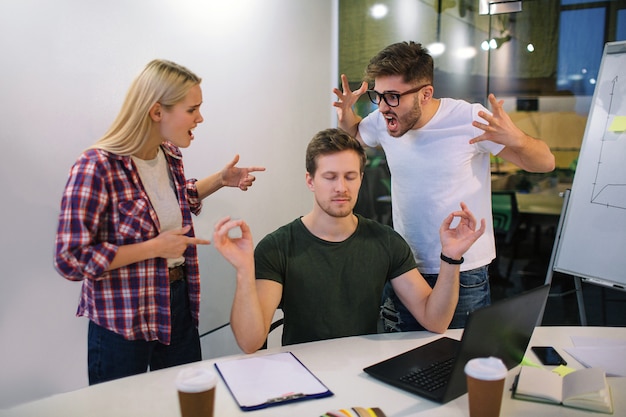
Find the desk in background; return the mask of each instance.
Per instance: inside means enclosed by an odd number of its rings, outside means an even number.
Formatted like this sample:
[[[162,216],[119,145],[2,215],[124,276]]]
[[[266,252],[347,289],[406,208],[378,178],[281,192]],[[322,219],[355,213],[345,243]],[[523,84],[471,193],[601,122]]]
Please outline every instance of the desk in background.
[[[529,193],[516,192],[519,212],[523,214],[541,216],[560,216],[563,204],[563,195],[566,190],[571,187],[572,183],[558,183],[556,186]]]
[[[492,174],[492,191],[515,190],[515,196],[519,218],[515,223],[519,225],[523,225],[534,234],[534,244],[535,252],[539,255],[541,242],[542,228],[547,227],[556,229],[563,205],[563,193],[572,186],[571,180],[572,172],[549,174],[535,174],[515,172],[517,173]]]
[[[542,229],[546,227],[551,228],[556,232],[560,215],[562,210],[564,200],[563,195],[566,190],[571,187],[571,183],[558,183],[557,185],[534,192],[526,193],[517,192],[516,197],[521,218],[521,223],[525,224],[528,230],[532,230],[534,235],[534,244],[535,252],[539,254],[541,245],[541,237],[543,233]]]
[[[444,405],[438,404],[388,385],[369,377],[362,371],[364,367],[436,339],[441,336],[428,332],[409,332],[350,337],[270,349],[254,354],[259,355],[280,351],[292,351],[335,395],[331,397],[288,404],[245,413],[239,409],[220,378],[217,388],[215,417],[245,416],[250,417],[302,416],[316,417],[327,411],[355,406],[370,407],[378,406],[390,417],[420,416],[420,415],[453,417],[469,415],[466,394]],[[43,416],[50,417],[98,417],[102,416],[131,417],[175,417],[180,415],[174,380],[181,367],[176,367],[113,381],[32,402],[0,412],[0,416],[23,417]],[[626,327],[611,328],[597,327],[538,327],[533,334],[531,345],[553,345],[561,352],[572,368],[583,368],[561,348],[572,345],[570,335],[626,339]],[[507,376],[501,412],[501,416],[589,416],[589,412],[558,406],[511,399],[509,390],[519,369],[515,368]],[[626,416],[626,377],[608,378],[613,394],[615,416]],[[447,336],[459,339],[463,330],[446,331]],[[220,358],[204,362],[211,365]]]
[[[492,173],[491,182],[492,191],[510,190],[516,192],[519,212],[531,215],[560,216],[563,201],[563,195],[566,189],[571,188],[572,185],[573,173],[568,171],[564,173],[559,172],[555,173],[539,174],[526,173],[518,171],[516,172],[508,172]]]

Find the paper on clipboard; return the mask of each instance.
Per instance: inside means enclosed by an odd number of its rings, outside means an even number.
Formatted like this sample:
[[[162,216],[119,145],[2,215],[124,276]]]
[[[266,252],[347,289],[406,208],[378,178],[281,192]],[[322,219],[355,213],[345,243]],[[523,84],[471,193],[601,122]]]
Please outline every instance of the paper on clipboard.
[[[239,358],[216,363],[215,366],[240,408],[245,411],[253,410],[300,400],[326,397],[334,394],[322,383],[290,352],[283,352],[267,355]]]

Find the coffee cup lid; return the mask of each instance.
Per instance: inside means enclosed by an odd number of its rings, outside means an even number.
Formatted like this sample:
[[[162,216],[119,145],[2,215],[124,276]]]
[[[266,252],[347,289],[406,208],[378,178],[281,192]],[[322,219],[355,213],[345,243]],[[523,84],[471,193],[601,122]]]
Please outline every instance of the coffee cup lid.
[[[494,357],[489,357],[485,358],[475,358],[468,361],[464,368],[466,375],[470,376],[473,378],[484,380],[499,380],[505,378],[507,374],[507,369],[501,359]]]
[[[178,374],[175,383],[178,390],[183,392],[194,393],[205,391],[215,386],[217,382],[217,377],[216,373],[206,366],[193,366],[181,370]]]

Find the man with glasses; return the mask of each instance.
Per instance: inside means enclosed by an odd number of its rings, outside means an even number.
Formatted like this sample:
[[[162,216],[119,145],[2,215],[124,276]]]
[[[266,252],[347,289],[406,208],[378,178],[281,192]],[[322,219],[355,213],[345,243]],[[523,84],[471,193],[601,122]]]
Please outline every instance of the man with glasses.
[[[339,99],[333,104],[337,110],[339,127],[357,138],[363,144],[371,147],[382,146],[391,173],[393,226],[408,242],[416,259],[419,270],[432,287],[440,271],[440,247],[434,237],[441,221],[451,209],[463,201],[474,210],[476,217],[488,219],[488,230],[468,251],[461,260],[447,260],[462,263],[459,301],[450,328],[464,327],[468,312],[491,303],[487,267],[496,256],[491,209],[490,153],[531,172],[549,172],[555,168],[554,157],[546,143],[527,135],[515,126],[493,94],[488,95],[492,113],[482,105],[449,98],[435,98],[433,85],[434,61],[422,45],[414,42],[402,42],[388,46],[371,59],[366,69],[366,79],[358,90],[351,91],[346,75],[342,75],[342,91],[335,87],[333,91]],[[383,297],[382,320],[386,331],[420,330],[421,326],[407,312],[391,287],[387,286]],[[378,109],[362,119],[354,113],[353,107],[360,96],[366,92]],[[375,83],[371,91],[366,81]]]

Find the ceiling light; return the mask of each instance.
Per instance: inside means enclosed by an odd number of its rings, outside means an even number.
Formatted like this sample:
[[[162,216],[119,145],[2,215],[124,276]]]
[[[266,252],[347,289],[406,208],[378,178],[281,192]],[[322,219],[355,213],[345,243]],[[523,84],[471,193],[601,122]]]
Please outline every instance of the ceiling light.
[[[499,37],[495,37],[488,41],[483,41],[482,45],[481,43],[481,48],[484,50],[493,49],[497,49],[501,47],[501,46],[512,39],[511,35],[510,34],[506,34],[506,35]],[[485,44],[487,43],[488,47]]]
[[[476,50],[474,47],[468,46],[467,47],[463,47],[456,50],[455,55],[457,58],[462,59],[470,59],[475,57],[476,55]]]
[[[388,13],[388,8],[386,5],[380,4],[374,4],[370,9],[370,14],[373,18],[377,19],[381,19],[385,17]]]
[[[435,42],[428,45],[427,46],[427,51],[428,49],[430,55],[434,57],[435,57],[439,56],[443,54],[445,50],[445,44],[441,42]]]

